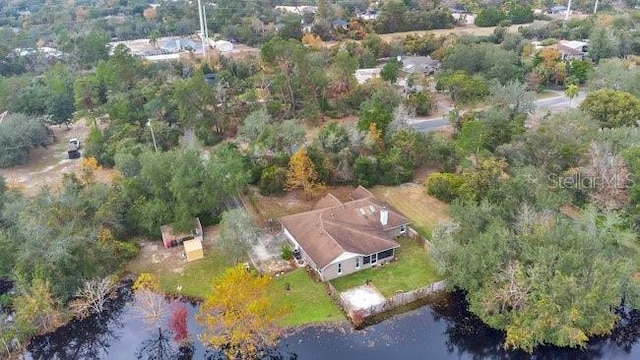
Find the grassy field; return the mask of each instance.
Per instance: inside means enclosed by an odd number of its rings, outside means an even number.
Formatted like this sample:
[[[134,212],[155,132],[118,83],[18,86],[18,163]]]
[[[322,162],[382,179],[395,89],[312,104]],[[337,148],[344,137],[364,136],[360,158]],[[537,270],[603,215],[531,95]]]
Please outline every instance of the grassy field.
[[[406,291],[425,286],[434,282],[440,280],[429,254],[425,251],[423,247],[412,240],[408,238],[403,238],[398,241],[402,245],[396,252],[397,261],[377,267],[371,268],[330,281],[338,291],[344,291],[357,286],[365,284],[367,280],[371,280],[372,284],[386,297],[392,296],[399,290]]]
[[[411,227],[418,231],[425,237],[430,238],[432,229],[440,223],[449,219],[448,214],[448,205],[425,193],[423,186],[416,184],[406,184],[404,185],[395,187],[377,186],[371,189],[372,193],[408,218],[412,222]]]
[[[344,320],[343,314],[327,293],[323,284],[314,281],[302,268],[278,277],[274,277],[268,293],[273,296],[274,306],[286,308],[287,312],[279,324],[284,327],[290,327],[316,323],[337,322]],[[146,272],[151,273],[159,279],[162,293],[185,296],[195,299],[203,299],[211,293],[214,280],[223,274],[226,268],[231,266],[228,260],[212,251],[208,251],[205,258],[184,265],[180,272],[173,271],[171,266],[164,264],[148,264],[129,269],[136,273]],[[290,291],[285,290],[288,282]],[[177,290],[181,285],[181,291]]]
[[[294,271],[274,278],[271,285],[270,294],[274,296],[274,304],[285,308],[287,312],[280,322],[281,326],[289,327],[317,323],[337,322],[345,320],[344,316],[333,300],[326,292],[324,284],[314,280],[306,273],[304,269],[298,269]],[[289,284],[289,291],[286,290],[286,284]]]
[[[183,295],[192,298],[203,299],[212,289],[214,279],[222,275],[226,268],[230,267],[231,263],[223,256],[213,251],[209,251],[203,259],[184,264],[183,268],[180,272],[174,271],[166,266],[155,266],[145,269],[140,272],[148,272],[154,274],[158,279],[160,283],[161,289],[164,293],[176,295]],[[180,291],[177,290],[181,287]]]

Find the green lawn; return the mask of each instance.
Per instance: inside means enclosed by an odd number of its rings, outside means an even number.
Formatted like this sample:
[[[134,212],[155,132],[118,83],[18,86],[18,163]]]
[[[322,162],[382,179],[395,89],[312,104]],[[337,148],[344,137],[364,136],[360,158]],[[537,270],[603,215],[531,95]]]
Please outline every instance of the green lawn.
[[[227,267],[232,266],[225,257],[214,251],[207,251],[203,259],[191,262],[184,265],[184,269],[180,273],[174,272],[169,269],[158,268],[158,271],[154,272],[158,277],[163,292],[171,294],[179,294],[194,298],[204,299],[210,292],[213,286],[214,279],[222,275]],[[182,291],[177,291],[177,286],[182,286]]]
[[[340,291],[344,291],[357,286],[364,285],[369,278],[372,283],[385,297],[389,297],[395,294],[397,290],[407,291],[428,285],[441,279],[438,275],[434,266],[432,260],[427,251],[414,241],[408,238],[401,238],[399,242],[401,246],[396,252],[397,260],[389,264],[368,269],[336,279],[331,281],[336,290]]]
[[[326,322],[337,322],[345,320],[341,311],[326,292],[324,284],[314,281],[303,269],[299,269],[274,278],[268,293],[273,297],[274,305],[288,310],[279,323],[284,327],[290,327],[308,324]],[[162,292],[169,294],[181,295],[196,299],[205,299],[211,292],[214,280],[223,274],[228,267],[232,266],[227,259],[214,251],[207,251],[204,258],[184,265],[184,269],[177,273],[163,264],[157,264],[135,267],[130,270],[136,273],[147,272],[151,273],[159,279]],[[284,290],[288,282],[290,291]],[[181,292],[177,290],[178,286],[182,286]]]
[[[324,284],[314,280],[306,273],[304,269],[298,269],[294,271],[274,278],[270,289],[270,293],[273,297],[274,303],[277,306],[286,308],[287,312],[280,322],[282,326],[289,327],[322,322],[338,322],[346,319],[336,304],[326,292]],[[290,291],[285,290],[287,282],[290,286]]]
[[[413,223],[410,226],[427,238],[430,238],[432,229],[440,223],[449,219],[448,214],[448,205],[427,194],[423,186],[416,184],[405,184],[405,185],[393,187],[385,186],[377,186],[371,189],[372,193],[398,211],[406,217]]]

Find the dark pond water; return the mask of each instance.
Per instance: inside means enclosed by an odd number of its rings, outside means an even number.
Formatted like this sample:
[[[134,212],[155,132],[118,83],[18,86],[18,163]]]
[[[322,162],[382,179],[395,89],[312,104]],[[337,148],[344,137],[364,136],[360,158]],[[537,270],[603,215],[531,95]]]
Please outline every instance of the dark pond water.
[[[312,327],[287,335],[268,358],[277,359],[475,359],[640,359],[640,313],[633,311],[622,314],[623,318],[610,337],[593,340],[585,351],[547,347],[539,348],[532,356],[518,352],[507,352],[502,349],[503,334],[485,327],[473,316],[467,312],[463,296],[458,293],[433,300],[432,304],[371,326],[359,331],[352,330],[349,326],[325,327]],[[190,348],[179,348],[174,344],[169,331],[148,328],[141,319],[130,292],[126,288],[121,290],[121,297],[112,303],[104,313],[80,322],[74,322],[54,333],[34,339],[24,356],[28,359],[218,359],[217,354],[206,351],[195,339]],[[193,339],[199,330],[193,316],[197,310],[197,305],[187,304],[190,313],[189,324],[190,335]]]

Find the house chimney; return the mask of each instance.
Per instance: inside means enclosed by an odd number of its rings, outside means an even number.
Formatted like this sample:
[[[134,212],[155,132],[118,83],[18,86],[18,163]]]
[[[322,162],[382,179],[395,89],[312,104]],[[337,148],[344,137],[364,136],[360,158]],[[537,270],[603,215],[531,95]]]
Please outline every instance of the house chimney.
[[[386,207],[384,205],[380,211],[380,221],[383,226],[386,226],[388,223],[388,211]]]

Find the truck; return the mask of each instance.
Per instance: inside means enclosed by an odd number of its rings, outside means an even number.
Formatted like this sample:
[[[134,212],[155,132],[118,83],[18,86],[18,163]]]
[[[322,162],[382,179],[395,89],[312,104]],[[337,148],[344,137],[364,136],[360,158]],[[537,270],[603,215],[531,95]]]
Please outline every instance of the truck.
[[[71,159],[75,159],[80,157],[81,156],[80,152],[81,144],[80,140],[76,138],[73,138],[69,140],[68,147],[68,158]]]

